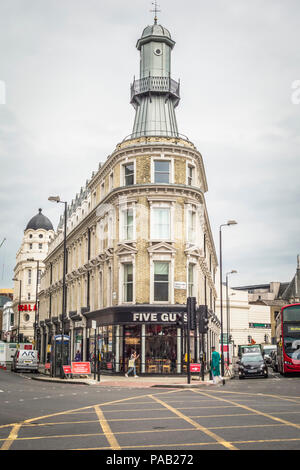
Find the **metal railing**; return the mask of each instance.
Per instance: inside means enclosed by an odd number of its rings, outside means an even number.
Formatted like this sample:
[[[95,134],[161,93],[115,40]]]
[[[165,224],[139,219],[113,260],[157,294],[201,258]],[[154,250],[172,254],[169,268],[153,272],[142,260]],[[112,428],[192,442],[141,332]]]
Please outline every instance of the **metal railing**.
[[[130,134],[123,139],[122,142],[133,139],[141,137],[164,137],[175,138],[179,138],[188,142],[190,142],[190,141],[186,135],[172,131],[164,130],[150,130],[146,129],[148,130],[137,131],[131,134]]]
[[[174,95],[178,98],[180,98],[180,83],[174,80],[169,77],[149,76],[150,77],[145,77],[134,81],[131,86],[131,101],[133,100],[134,96],[149,92],[160,93],[170,93]]]

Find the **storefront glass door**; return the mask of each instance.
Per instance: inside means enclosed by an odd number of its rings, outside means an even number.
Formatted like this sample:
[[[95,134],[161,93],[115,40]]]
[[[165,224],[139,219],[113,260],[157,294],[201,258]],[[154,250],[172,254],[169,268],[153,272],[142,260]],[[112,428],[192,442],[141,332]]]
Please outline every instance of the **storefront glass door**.
[[[123,371],[127,373],[128,367],[128,362],[132,353],[135,351],[138,357],[135,364],[136,366],[136,371],[138,375],[141,370],[141,328],[140,324],[135,326],[124,326],[123,331],[123,336],[124,340],[123,345],[124,345],[123,354]]]

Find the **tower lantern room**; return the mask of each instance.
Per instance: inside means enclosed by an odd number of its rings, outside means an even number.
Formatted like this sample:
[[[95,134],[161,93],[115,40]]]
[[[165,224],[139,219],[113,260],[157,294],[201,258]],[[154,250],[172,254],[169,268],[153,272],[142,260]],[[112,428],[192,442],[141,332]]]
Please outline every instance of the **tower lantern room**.
[[[141,37],[137,42],[136,46],[140,53],[140,78],[134,81],[131,87],[131,104],[135,107],[136,113],[132,137],[149,136],[160,136],[179,137],[175,113],[175,109],[180,100],[179,83],[171,78],[171,53],[175,43],[172,39],[169,31],[162,26],[155,23],[144,29]]]

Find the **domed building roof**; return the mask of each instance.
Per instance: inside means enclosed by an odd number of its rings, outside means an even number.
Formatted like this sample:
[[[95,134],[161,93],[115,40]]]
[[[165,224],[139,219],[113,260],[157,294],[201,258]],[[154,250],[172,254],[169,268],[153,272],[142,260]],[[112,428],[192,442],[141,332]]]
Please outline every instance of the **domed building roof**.
[[[162,26],[162,25],[155,24],[148,26],[144,29],[141,37],[137,42],[137,49],[140,50],[142,45],[147,43],[151,41],[159,42],[163,42],[167,44],[172,48],[174,47],[175,43],[172,39],[169,30]]]
[[[143,30],[142,37],[143,38],[147,36],[153,35],[156,36],[162,36],[167,37],[170,39],[171,39],[171,35],[169,31],[164,27],[160,25],[154,24],[150,26],[148,26]]]
[[[26,227],[25,231],[29,229],[36,230],[40,229],[49,230],[54,230],[51,222],[47,217],[42,214],[42,209],[39,209],[39,213],[34,216],[28,223]]]

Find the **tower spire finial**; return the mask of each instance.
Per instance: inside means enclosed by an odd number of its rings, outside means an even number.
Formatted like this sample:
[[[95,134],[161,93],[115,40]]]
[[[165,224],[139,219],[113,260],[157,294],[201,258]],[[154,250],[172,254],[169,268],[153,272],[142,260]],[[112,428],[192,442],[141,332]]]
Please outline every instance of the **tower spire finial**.
[[[154,24],[157,24],[157,13],[161,11],[161,10],[158,9],[159,6],[156,0],[153,3],[152,1],[152,5],[154,5],[154,10],[150,10],[150,11],[155,13],[154,20]]]

